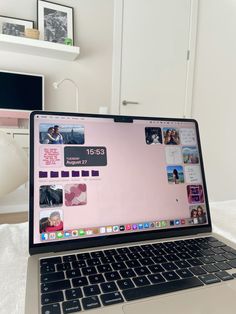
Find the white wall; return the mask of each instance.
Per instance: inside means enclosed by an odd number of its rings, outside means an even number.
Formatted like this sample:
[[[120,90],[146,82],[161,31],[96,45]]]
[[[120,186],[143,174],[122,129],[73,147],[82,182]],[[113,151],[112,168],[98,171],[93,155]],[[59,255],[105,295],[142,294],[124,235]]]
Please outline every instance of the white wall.
[[[100,106],[110,106],[111,93],[111,89],[113,24],[113,0],[54,0],[58,3],[74,7],[75,23],[75,43],[81,47],[81,53],[77,62],[70,62],[9,52],[4,52],[0,50],[0,69],[29,72],[34,73],[43,73],[46,77],[46,109],[58,111],[71,111],[75,110],[75,89],[69,82],[65,82],[58,91],[54,90],[51,83],[66,77],[71,78],[76,81],[80,89],[79,96],[79,104],[81,112],[98,112]],[[0,0],[0,15],[16,17],[37,21],[37,0]]]
[[[199,18],[196,59],[195,78],[193,97],[193,115],[199,122],[200,127],[205,165],[210,200],[217,200],[236,199],[236,186],[235,182],[236,174],[236,34],[236,0],[199,0]]]

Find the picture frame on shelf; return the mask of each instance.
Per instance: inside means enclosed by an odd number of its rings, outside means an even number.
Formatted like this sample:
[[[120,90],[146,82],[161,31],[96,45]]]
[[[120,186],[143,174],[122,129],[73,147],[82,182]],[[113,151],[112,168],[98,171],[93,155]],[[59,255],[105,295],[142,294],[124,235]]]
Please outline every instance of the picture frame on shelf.
[[[20,37],[25,37],[25,29],[28,28],[34,28],[34,21],[18,18],[11,17],[5,16],[1,16],[0,14],[0,34],[10,35]]]
[[[71,7],[51,2],[43,0],[38,0],[37,7],[37,17],[38,29],[40,33],[40,40],[42,40],[56,43],[65,44],[70,40],[72,45],[74,45],[74,11],[73,7]]]

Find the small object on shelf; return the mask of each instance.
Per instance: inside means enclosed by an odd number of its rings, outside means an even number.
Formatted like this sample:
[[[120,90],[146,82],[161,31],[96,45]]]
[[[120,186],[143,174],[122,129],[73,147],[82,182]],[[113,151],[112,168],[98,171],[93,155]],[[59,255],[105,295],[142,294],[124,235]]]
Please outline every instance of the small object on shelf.
[[[40,33],[37,29],[27,28],[25,30],[25,37],[33,39],[39,39],[39,35]]]
[[[0,16],[0,34],[2,34],[20,37],[24,37],[25,35],[25,28],[33,28],[34,26],[34,22],[30,20],[27,20],[16,18],[4,16]]]
[[[66,45],[72,46],[73,44],[73,42],[71,38],[65,38],[64,43]]]

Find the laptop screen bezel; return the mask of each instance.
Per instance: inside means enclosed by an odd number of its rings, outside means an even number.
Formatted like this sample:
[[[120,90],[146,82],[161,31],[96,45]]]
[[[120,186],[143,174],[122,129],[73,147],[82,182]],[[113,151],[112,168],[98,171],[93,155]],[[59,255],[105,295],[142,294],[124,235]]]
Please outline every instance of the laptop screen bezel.
[[[94,114],[58,112],[43,111],[33,111],[30,116],[30,150],[29,167],[30,165],[29,176],[30,181],[29,188],[29,252],[31,255],[40,253],[57,252],[71,250],[75,250],[93,247],[104,246],[149,240],[183,236],[195,235],[201,233],[212,232],[212,226],[207,191],[203,160],[198,124],[195,119],[177,118],[150,117],[136,116],[106,115]],[[195,124],[200,160],[200,164],[202,176],[202,181],[205,198],[206,210],[208,219],[208,223],[203,225],[195,225],[187,227],[172,228],[150,231],[134,232],[130,233],[105,236],[102,236],[91,238],[76,239],[63,241],[58,241],[34,244],[34,142],[35,138],[34,133],[34,118],[36,115],[71,116],[95,118],[104,118],[111,119],[114,121],[120,121],[117,123],[129,123],[134,120],[153,120],[164,121],[187,122],[192,122]]]

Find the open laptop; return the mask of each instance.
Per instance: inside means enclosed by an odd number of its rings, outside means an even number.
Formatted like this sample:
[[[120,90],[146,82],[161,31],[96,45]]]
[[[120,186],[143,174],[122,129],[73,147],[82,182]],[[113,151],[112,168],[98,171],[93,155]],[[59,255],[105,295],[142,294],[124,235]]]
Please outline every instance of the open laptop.
[[[199,134],[197,122],[191,119],[177,119],[43,112],[32,112],[30,119],[30,204],[29,227],[29,250],[31,255],[28,262],[26,309],[27,314],[38,313],[49,314],[86,312],[93,313],[169,313],[210,313],[236,313],[236,245],[212,233],[211,221],[203,165]]]

